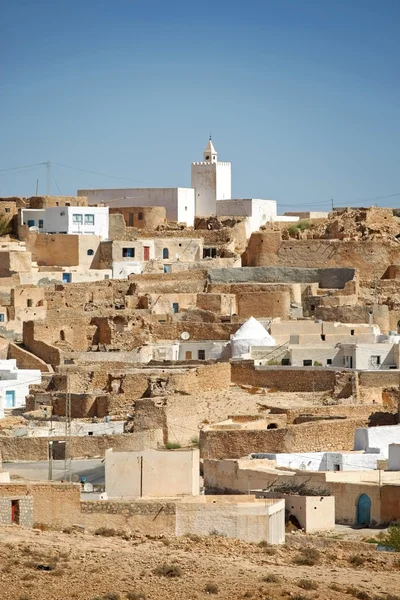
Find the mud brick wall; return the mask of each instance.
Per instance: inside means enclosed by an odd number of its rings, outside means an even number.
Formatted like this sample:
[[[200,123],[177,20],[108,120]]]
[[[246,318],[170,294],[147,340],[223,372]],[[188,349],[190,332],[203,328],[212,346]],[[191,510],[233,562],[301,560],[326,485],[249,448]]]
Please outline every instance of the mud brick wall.
[[[269,317],[273,318],[280,317],[283,319],[288,319],[291,312],[291,300],[289,291],[264,291],[262,292],[252,292],[237,295],[238,313],[239,317],[245,318],[254,317]]]
[[[240,458],[252,453],[309,452],[336,451],[349,451],[353,449],[355,428],[366,426],[366,419],[347,419],[338,421],[322,421],[305,423],[297,425],[291,425],[286,428],[267,430],[248,430],[220,431],[204,430],[200,432],[200,447],[201,457],[207,459]]]
[[[321,368],[315,369],[282,367],[278,368],[269,367],[256,369],[251,361],[231,362],[231,382],[240,385],[250,385],[256,387],[262,387],[275,389],[279,391],[292,392],[328,391],[333,392],[335,385],[335,371],[330,369],[325,369]]]
[[[162,431],[155,429],[142,431],[127,434],[96,436],[73,436],[71,439],[70,449],[66,451],[74,458],[86,458],[103,457],[107,449],[112,448],[116,451],[139,451],[151,448],[156,448],[163,444]],[[21,438],[0,436],[0,451],[4,462],[10,462],[24,460],[31,461],[48,460],[48,437],[27,438]],[[52,437],[52,441],[62,441],[66,438],[56,437]]]
[[[42,372],[51,372],[52,370],[50,366],[43,360],[13,343],[10,342],[8,349],[8,359],[16,359],[18,368],[21,369],[38,369]]]

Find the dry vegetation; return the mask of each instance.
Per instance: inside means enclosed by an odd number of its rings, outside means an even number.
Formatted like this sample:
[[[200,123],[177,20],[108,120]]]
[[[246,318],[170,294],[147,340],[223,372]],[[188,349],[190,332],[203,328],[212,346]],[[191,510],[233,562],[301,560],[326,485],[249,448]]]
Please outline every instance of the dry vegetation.
[[[370,544],[289,533],[285,547],[273,547],[274,553],[268,544],[250,544],[217,536],[203,538],[196,536],[151,539],[139,534],[128,532],[110,536],[85,534],[75,531],[70,534],[24,530],[17,527],[2,527],[0,595],[1,600],[56,600],[63,599],[102,600],[199,600],[208,596],[229,600],[246,598],[276,600],[281,598],[338,600],[356,598],[367,600],[400,600],[400,570],[399,554],[379,553]],[[360,556],[363,560],[355,568],[353,556]]]

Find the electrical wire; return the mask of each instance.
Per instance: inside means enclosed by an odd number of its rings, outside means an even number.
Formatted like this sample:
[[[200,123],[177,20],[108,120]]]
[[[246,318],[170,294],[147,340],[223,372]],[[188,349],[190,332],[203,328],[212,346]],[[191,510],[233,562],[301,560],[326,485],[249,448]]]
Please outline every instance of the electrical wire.
[[[88,170],[75,167],[59,163],[51,162],[51,164],[62,167],[95,175],[110,178],[121,180],[130,181],[149,184],[149,182],[140,180],[138,180],[128,177],[124,177],[116,176]]]

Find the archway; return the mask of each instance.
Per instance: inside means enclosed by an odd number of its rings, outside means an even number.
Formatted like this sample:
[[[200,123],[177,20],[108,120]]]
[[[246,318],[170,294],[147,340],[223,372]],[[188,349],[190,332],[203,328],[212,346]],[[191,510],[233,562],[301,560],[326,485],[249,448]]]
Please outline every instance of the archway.
[[[357,504],[357,525],[369,525],[371,518],[371,500],[367,494],[361,494],[358,499]]]

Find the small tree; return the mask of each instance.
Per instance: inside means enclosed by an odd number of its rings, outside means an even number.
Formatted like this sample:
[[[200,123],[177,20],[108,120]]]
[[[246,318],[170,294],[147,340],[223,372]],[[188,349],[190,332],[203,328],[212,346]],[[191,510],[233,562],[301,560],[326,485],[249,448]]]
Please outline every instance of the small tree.
[[[384,544],[389,547],[393,548],[396,552],[400,552],[400,524],[389,526],[387,535],[384,539]]]

